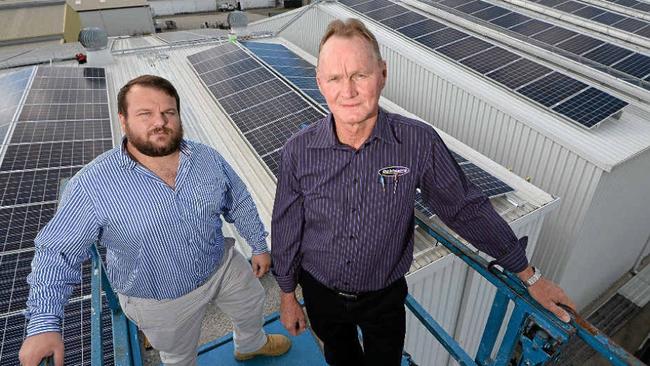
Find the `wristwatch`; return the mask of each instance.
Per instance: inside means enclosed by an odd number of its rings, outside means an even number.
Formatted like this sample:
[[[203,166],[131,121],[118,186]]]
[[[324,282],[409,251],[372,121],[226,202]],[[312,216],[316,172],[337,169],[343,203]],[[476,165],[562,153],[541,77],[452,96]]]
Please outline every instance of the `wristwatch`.
[[[533,275],[529,277],[526,281],[523,281],[527,288],[528,287],[532,286],[541,279],[542,275],[541,271],[537,268],[536,267],[532,267],[533,271]]]

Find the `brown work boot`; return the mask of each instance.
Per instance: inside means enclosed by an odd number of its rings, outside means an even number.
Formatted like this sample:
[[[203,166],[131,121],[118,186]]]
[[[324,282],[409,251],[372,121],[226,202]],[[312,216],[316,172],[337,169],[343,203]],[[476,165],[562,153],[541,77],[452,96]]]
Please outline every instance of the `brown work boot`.
[[[257,356],[278,356],[283,354],[287,352],[291,346],[291,342],[286,336],[279,334],[267,334],[267,340],[266,344],[256,351],[249,353],[240,353],[236,351],[234,355],[235,359],[239,361],[243,361],[251,359]]]

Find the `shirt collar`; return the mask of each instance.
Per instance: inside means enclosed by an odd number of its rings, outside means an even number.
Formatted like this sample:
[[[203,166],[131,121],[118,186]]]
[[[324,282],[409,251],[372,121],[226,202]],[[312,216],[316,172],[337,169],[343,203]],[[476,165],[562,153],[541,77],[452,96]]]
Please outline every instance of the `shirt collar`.
[[[331,112],[329,113],[324,122],[318,128],[309,146],[311,148],[329,148],[341,145],[338,141],[334,128],[334,118]],[[391,128],[391,119],[389,114],[381,108],[379,108],[377,121],[367,141],[368,142],[378,139],[390,144],[395,144],[399,143]]]
[[[126,169],[133,169],[137,166],[137,162],[130,156],[126,148],[127,139],[126,136],[123,136],[121,141],[119,158],[121,166]],[[190,144],[184,139],[182,139],[180,144],[181,160],[185,160],[191,156],[192,150]]]

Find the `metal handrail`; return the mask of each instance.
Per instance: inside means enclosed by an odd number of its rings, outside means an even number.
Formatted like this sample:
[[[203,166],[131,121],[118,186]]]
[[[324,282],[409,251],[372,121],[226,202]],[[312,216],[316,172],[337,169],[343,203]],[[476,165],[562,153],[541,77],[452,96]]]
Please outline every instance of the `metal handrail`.
[[[432,223],[426,223],[425,219],[416,214],[415,224],[435,239],[496,287],[497,291],[483,334],[476,357],[472,359],[460,346],[417,302],[411,295],[407,295],[406,306],[420,321],[425,327],[461,365],[499,366],[508,365],[514,354],[516,345],[521,345],[520,365],[540,365],[557,357],[572,336],[577,336],[593,349],[614,365],[627,365],[640,366],[644,364],[622,348],[614,343],[603,333],[583,319],[576,313],[570,310],[571,318],[570,323],[564,323],[534,300],[529,294],[522,282],[511,272],[499,270],[443,229]],[[502,341],[496,353],[496,359],[491,359],[501,326],[505,318],[509,303],[514,303],[514,308]]]

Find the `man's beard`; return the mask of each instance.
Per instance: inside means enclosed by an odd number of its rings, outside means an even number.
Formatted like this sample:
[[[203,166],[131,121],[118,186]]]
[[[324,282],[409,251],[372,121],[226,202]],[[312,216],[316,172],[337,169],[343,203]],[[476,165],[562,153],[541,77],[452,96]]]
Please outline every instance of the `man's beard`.
[[[183,129],[181,124],[179,124],[179,128],[175,133],[173,130],[166,127],[162,127],[148,132],[147,138],[160,132],[163,132],[171,136],[169,143],[163,146],[156,146],[147,139],[141,139],[133,135],[126,124],[125,132],[128,142],[138,150],[142,154],[152,157],[161,157],[169,155],[177,151],[178,150],[183,137]]]

